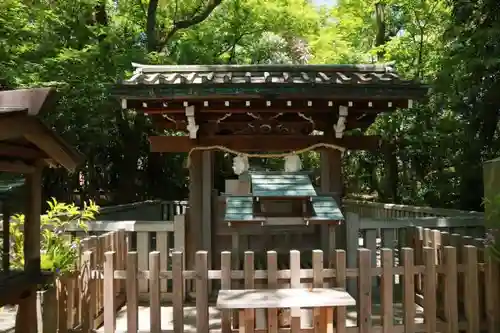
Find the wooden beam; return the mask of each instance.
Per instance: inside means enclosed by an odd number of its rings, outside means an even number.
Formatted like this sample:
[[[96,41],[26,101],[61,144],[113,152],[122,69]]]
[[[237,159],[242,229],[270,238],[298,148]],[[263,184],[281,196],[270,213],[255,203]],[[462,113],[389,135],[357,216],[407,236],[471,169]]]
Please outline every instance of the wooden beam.
[[[20,161],[0,161],[0,171],[3,172],[17,173],[26,174],[30,174],[34,172],[36,168],[32,166]]]
[[[33,160],[45,158],[48,156],[40,150],[16,144],[8,144],[0,141],[0,156],[4,156],[11,157],[27,159]]]
[[[281,136],[273,135],[226,135],[228,136],[220,135],[221,136],[205,137],[193,140],[186,136],[153,136],[149,137],[151,152],[171,152],[175,153],[184,152],[189,152],[193,147],[223,146],[233,150],[244,151],[266,151],[271,152],[292,151],[306,148],[312,145],[320,143],[332,144],[352,150],[374,150],[378,148],[380,143],[380,136],[345,136],[341,139],[316,135],[318,136],[299,136],[285,135]]]
[[[12,114],[7,114],[0,117],[0,140],[4,140],[17,138],[21,138],[25,132],[26,128],[24,127],[25,121],[27,118],[26,112],[16,112]]]
[[[226,121],[228,122],[215,123],[217,122],[203,123],[200,124],[200,132],[204,132],[205,129],[207,133],[209,133],[226,130],[233,131],[237,131],[248,127],[251,122],[242,122]],[[304,120],[300,121],[281,121],[280,124],[287,128],[298,128],[309,125],[317,130],[325,130],[327,127],[332,125],[324,121],[319,122],[315,121],[313,125]],[[179,122],[175,123],[164,119],[154,119],[153,122],[158,129],[177,130],[186,131],[187,122]],[[358,128],[365,129],[369,127],[374,121],[374,117],[365,117],[359,120],[355,119],[348,119],[346,123],[346,131],[349,130]]]
[[[25,126],[26,126],[24,137],[43,151],[52,159],[68,170],[73,171],[78,165],[80,161],[75,159],[75,157],[70,155],[59,140],[57,140],[55,135],[48,129],[37,119],[27,119]]]
[[[184,113],[184,103],[187,102],[192,105],[201,113],[224,113],[228,112],[237,113],[256,112],[260,113],[273,112],[282,112],[329,113],[333,110],[338,110],[340,105],[348,106],[352,110],[365,110],[392,111],[398,108],[408,108],[408,98],[389,96],[381,97],[373,96],[346,98],[330,98],[326,97],[316,98],[312,97],[308,98],[303,96],[297,97],[284,98],[256,96],[252,98],[251,96],[243,97],[239,95],[237,96],[219,96],[215,98],[211,98],[207,96],[191,96],[188,98],[172,99],[164,97],[151,98],[149,97],[134,99],[127,98],[127,107],[141,112],[150,113]]]

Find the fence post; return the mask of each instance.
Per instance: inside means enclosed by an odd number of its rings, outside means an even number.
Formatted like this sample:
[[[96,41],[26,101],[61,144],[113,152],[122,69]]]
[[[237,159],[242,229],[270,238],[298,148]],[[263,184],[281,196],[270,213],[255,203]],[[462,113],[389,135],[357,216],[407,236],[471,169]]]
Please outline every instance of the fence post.
[[[178,215],[174,216],[174,249],[175,251],[179,251],[184,253],[185,249],[185,215]]]
[[[347,268],[356,268],[357,258],[357,251],[359,242],[360,220],[359,214],[347,212],[346,221],[347,234],[346,238],[347,258]],[[357,300],[357,284],[355,279],[349,279],[347,283],[347,292],[351,295]]]
[[[126,283],[127,314],[127,332],[132,333],[138,333],[138,300],[139,296],[138,279],[138,256],[137,252],[128,252],[127,256],[126,275],[125,283]]]
[[[185,215],[184,214],[180,215],[174,215],[174,251],[183,252],[182,261],[182,270],[184,271],[186,266],[185,239]],[[186,282],[187,280],[183,279],[183,286],[182,290],[183,294],[183,299],[184,301],[187,293]]]
[[[205,333],[209,332],[209,323],[208,300],[208,251],[197,251],[195,263],[196,271],[196,329],[197,333]]]
[[[498,332],[500,328],[500,316],[498,312],[498,308],[500,303],[499,294],[500,294],[498,284],[500,280],[500,263],[495,259],[491,253],[486,253],[486,268],[485,277],[486,281],[485,285],[486,289],[486,311],[487,319],[488,333]]]
[[[174,251],[172,255],[172,287],[173,297],[172,301],[173,309],[173,313],[174,333],[183,333],[184,331],[184,290],[183,263],[183,253],[178,251]]]
[[[115,301],[114,274],[115,267],[114,264],[116,252],[112,251],[107,251],[104,256],[105,258],[104,265],[104,333],[114,333],[116,328],[116,323],[115,310],[116,312]]]

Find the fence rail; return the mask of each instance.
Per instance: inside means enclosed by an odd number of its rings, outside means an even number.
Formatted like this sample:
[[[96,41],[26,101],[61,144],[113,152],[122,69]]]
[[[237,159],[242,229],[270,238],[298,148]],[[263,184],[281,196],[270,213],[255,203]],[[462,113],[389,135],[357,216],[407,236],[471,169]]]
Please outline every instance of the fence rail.
[[[371,267],[371,250],[358,248],[357,268],[346,268],[346,251],[335,250],[331,267],[325,268],[322,250],[314,250],[312,268],[306,269],[300,267],[300,251],[290,251],[290,269],[278,270],[277,253],[273,251],[267,252],[267,263],[265,269],[256,269],[254,252],[246,251],[244,270],[231,270],[231,252],[221,252],[222,270],[210,270],[208,264],[208,253],[204,251],[196,252],[196,270],[182,270],[183,252],[174,252],[172,258],[172,270],[160,270],[160,257],[158,252],[149,253],[150,267],[149,271],[140,271],[134,263],[125,270],[116,268],[117,253],[113,251],[105,253],[104,273],[95,275],[103,278],[107,292],[104,296],[104,308],[114,308],[116,281],[127,280],[127,332],[135,332],[138,326],[137,317],[138,305],[137,301],[138,279],[150,279],[150,318],[151,332],[159,332],[161,324],[159,291],[161,281],[171,281],[174,286],[173,306],[174,310],[173,326],[176,333],[184,332],[184,307],[182,289],[186,280],[194,280],[196,284],[196,332],[209,332],[209,312],[208,284],[210,280],[219,280],[223,289],[229,289],[237,282],[245,289],[274,287],[287,288],[294,284],[309,284],[313,287],[333,286],[345,289],[348,280],[355,280],[360,292],[356,296],[357,321],[351,327],[347,313],[352,309],[338,308],[335,315],[335,332],[458,332],[464,330],[471,333],[479,332],[493,322],[494,318],[488,317],[488,304],[494,304],[487,296],[481,299],[481,288],[492,288],[491,273],[499,271],[496,263],[480,261],[479,249],[472,245],[465,245],[461,248],[450,246],[436,247],[424,246],[417,252],[423,254],[422,263],[418,262],[415,249],[405,247],[401,249],[399,265],[395,266],[395,257],[392,249],[381,249],[381,267]],[[256,322],[246,326],[250,331],[267,332],[289,330],[288,325],[278,322],[278,312],[271,310],[256,310]],[[237,331],[239,325],[230,311],[223,311],[221,319],[222,332]],[[374,298],[372,281],[375,277],[381,280],[380,310],[376,314],[373,308]],[[104,332],[116,332],[116,314],[109,310],[105,316]],[[313,315],[302,315],[301,333],[314,331]],[[398,286],[402,291],[401,314],[396,313],[394,298],[395,290]],[[137,262],[137,253],[127,253],[127,263]],[[423,311],[417,316],[416,300],[420,300]],[[395,276],[400,276],[402,283],[394,285]],[[459,262],[458,257],[466,258]],[[459,281],[468,282],[460,285]]]
[[[170,255],[162,257],[161,251],[146,252],[148,268],[141,268],[139,251],[130,251],[126,241],[132,231],[119,230],[82,240],[82,269],[79,275],[60,280],[57,304],[51,306],[58,309],[57,325],[60,333],[73,329],[83,332],[89,332],[103,324],[104,333],[121,331],[138,332],[138,309],[141,298],[150,304],[150,332],[160,332],[162,327],[161,316],[162,295],[166,289],[173,308],[173,332],[185,333],[185,287],[187,282],[195,283],[196,332],[205,333],[218,330],[209,325],[210,292],[209,284],[216,281],[221,289],[254,289],[302,287],[331,287],[346,288],[355,297],[357,304],[355,308],[336,308],[334,326],[329,332],[368,333],[426,332],[475,333],[483,331],[498,333],[500,329],[500,316],[498,312],[500,296],[500,265],[487,255],[483,240],[442,231],[412,226],[400,229],[402,237],[396,248],[375,249],[357,248],[354,266],[349,266],[348,253],[343,250],[334,250],[329,263],[324,260],[324,253],[320,250],[313,250],[311,266],[301,266],[301,252],[292,250],[288,257],[289,266],[284,269],[275,251],[268,251],[264,261],[259,261],[255,252],[245,251],[243,269],[233,269],[231,262],[232,252],[221,252],[221,269],[211,270],[207,251],[197,252],[194,270],[186,270],[184,264],[184,252],[175,248]],[[245,324],[245,331],[261,333],[315,332],[314,310],[302,309],[301,314],[301,327],[299,331],[290,329],[291,312],[284,309],[267,311],[256,309],[255,323]],[[240,329],[238,318],[230,311],[222,311],[219,330],[233,333]],[[117,327],[117,310],[126,303],[126,327]],[[141,287],[146,282],[148,287],[147,292],[141,291]]]
[[[427,216],[432,217],[464,217],[466,216],[480,218],[484,218],[484,213],[473,211],[467,211],[451,209],[437,208],[419,206],[403,205],[386,203],[382,203],[348,199],[344,199],[342,202],[346,212],[356,213],[362,217],[381,218],[391,218],[414,217],[423,217]]]

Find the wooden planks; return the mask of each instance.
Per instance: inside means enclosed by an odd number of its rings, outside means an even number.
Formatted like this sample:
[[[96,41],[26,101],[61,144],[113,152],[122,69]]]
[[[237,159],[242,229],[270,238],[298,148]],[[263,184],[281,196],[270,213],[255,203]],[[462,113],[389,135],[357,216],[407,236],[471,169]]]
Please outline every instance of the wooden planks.
[[[306,308],[334,306],[351,306],[356,304],[354,299],[345,291],[341,289],[319,288],[294,288],[292,289],[267,289],[259,290],[255,289],[233,290],[220,290],[217,302],[217,307],[221,309],[245,309],[250,308],[254,309],[265,308]]]

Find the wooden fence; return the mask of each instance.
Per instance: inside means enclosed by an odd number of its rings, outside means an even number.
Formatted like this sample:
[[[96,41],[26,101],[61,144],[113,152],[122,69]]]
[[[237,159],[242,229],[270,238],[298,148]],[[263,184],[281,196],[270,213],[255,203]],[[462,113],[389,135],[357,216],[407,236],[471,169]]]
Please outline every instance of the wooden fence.
[[[118,222],[106,221],[92,222],[88,224],[88,232],[96,235],[81,239],[81,258],[78,264],[80,274],[58,278],[56,290],[47,292],[45,296],[40,323],[44,333],[62,333],[76,331],[85,333],[99,327],[103,324],[106,311],[110,312],[110,306],[105,309],[104,302],[106,292],[113,291],[114,297],[113,307],[113,314],[126,303],[125,281],[115,281],[112,289],[106,288],[103,273],[105,265],[105,253],[112,251],[115,255],[113,268],[124,269],[128,266],[127,257],[129,251],[137,250],[137,268],[146,271],[150,270],[148,253],[152,250],[159,254],[162,270],[172,269],[166,265],[171,259],[173,251],[184,251],[184,215],[174,216],[174,221],[122,221]],[[150,280],[145,279],[138,282],[138,299],[149,299]],[[162,301],[172,300],[172,289],[165,280],[161,282],[159,296]],[[81,236],[85,234],[82,230],[74,226],[70,226],[68,231],[74,236]]]
[[[346,251],[334,250],[332,263],[324,263],[322,250],[314,250],[311,268],[300,267],[300,251],[290,251],[290,269],[279,269],[277,253],[271,250],[267,254],[267,261],[264,267],[255,267],[255,254],[249,251],[245,253],[243,270],[231,270],[231,252],[221,252],[221,270],[210,270],[207,251],[197,252],[195,270],[183,270],[183,253],[177,250],[172,253],[170,270],[161,269],[162,260],[159,251],[149,252],[149,271],[140,270],[138,266],[138,253],[128,252],[125,259],[122,251],[107,251],[104,255],[104,266],[102,271],[98,269],[92,276],[97,280],[90,286],[92,295],[101,283],[104,287],[103,301],[104,313],[104,332],[116,332],[116,309],[121,291],[126,290],[127,306],[127,332],[137,332],[138,324],[139,285],[141,280],[149,280],[149,298],[151,332],[161,332],[160,299],[162,283],[171,282],[173,287],[172,301],[174,333],[184,332],[184,300],[183,289],[186,281],[193,280],[196,286],[196,332],[209,333],[209,304],[208,283],[213,280],[220,281],[221,288],[227,289],[241,286],[245,289],[287,287],[300,287],[303,283],[318,287],[326,285],[346,288],[348,281],[355,280],[358,291],[356,297],[357,304],[356,309],[336,309],[335,326],[330,332],[358,332],[362,333],[383,332],[442,332],[457,333],[461,331],[476,333],[486,329],[491,333],[498,333],[499,267],[498,263],[486,260],[482,244],[474,244],[472,239],[427,229],[408,228],[407,241],[415,247],[402,247],[396,256],[393,249],[381,249],[380,254],[380,265],[372,266],[372,251],[364,248],[357,249],[356,268],[348,268],[346,264]],[[278,323],[278,311],[270,310],[259,320],[244,329],[250,332],[286,332],[291,329]],[[223,312],[221,318],[222,332],[232,332],[238,328],[237,322],[229,312]],[[91,250],[84,253],[86,265],[90,271],[95,253]],[[302,322],[301,332],[314,332],[312,322]],[[395,295],[398,288],[402,291],[401,304],[395,304]],[[381,288],[374,288],[373,280],[377,280]],[[377,289],[381,295],[377,301]],[[395,283],[396,277],[401,282]]]
[[[471,217],[484,218],[484,213],[473,211],[465,211],[453,209],[437,208],[418,206],[405,205],[364,201],[360,200],[344,199],[342,202],[346,212],[356,213],[362,217],[379,218],[389,218],[438,217]]]
[[[104,324],[104,332],[115,332],[117,309],[127,303],[127,332],[136,332],[138,327],[138,304],[145,301],[150,304],[151,332],[158,332],[161,325],[160,308],[167,300],[173,305],[174,332],[183,332],[186,283],[193,283],[195,287],[197,332],[208,333],[208,308],[214,304],[209,301],[209,284],[234,289],[289,287],[334,286],[345,288],[356,298],[357,307],[337,310],[334,332],[387,332],[481,332],[500,333],[500,316],[499,265],[490,261],[486,253],[483,240],[454,233],[460,230],[470,232],[459,225],[437,224],[446,231],[408,225],[403,228],[382,228],[388,224],[374,224],[376,220],[358,219],[358,230],[365,234],[361,244],[369,248],[356,248],[353,262],[348,252],[337,250],[332,253],[330,263],[323,259],[323,251],[313,250],[312,261],[300,262],[300,257],[312,254],[291,251],[285,265],[275,252],[271,251],[263,258],[250,251],[245,252],[243,269],[231,267],[231,252],[221,252],[219,270],[210,269],[207,252],[197,252],[195,270],[184,270],[184,224],[181,216],[173,222],[153,222],[125,221],[108,224],[98,223],[90,227],[91,232],[100,233],[109,228],[120,229],[82,240],[82,270],[79,276],[60,280],[58,288],[58,331],[64,333],[70,329],[87,332]],[[280,311],[279,321],[273,311],[256,310],[255,332],[289,332],[285,311]],[[221,317],[221,328],[225,333],[238,329],[238,319],[224,312]],[[313,332],[313,324],[311,312],[303,310],[301,332]],[[374,234],[380,236],[382,244],[372,247]],[[170,238],[161,233],[174,234],[174,246],[167,245]],[[134,248],[131,244],[135,234],[137,244]]]

